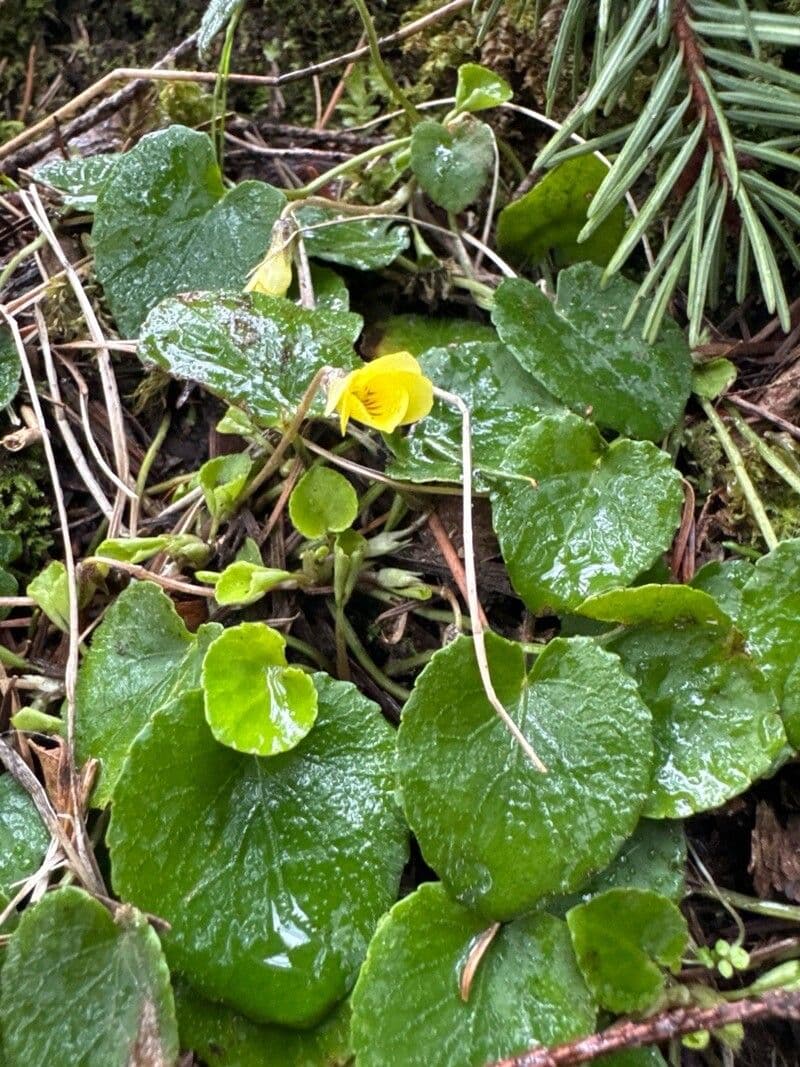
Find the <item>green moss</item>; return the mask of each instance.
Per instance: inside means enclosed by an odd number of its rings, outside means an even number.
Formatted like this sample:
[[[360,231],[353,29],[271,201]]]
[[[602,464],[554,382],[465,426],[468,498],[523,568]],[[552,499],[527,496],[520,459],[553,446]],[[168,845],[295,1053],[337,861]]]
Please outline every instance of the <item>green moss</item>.
[[[23,546],[21,556],[14,563],[13,570],[24,576],[37,571],[51,544],[52,509],[44,489],[48,482],[45,464],[35,453],[26,452],[18,454],[6,454],[0,467],[0,530],[19,536]]]

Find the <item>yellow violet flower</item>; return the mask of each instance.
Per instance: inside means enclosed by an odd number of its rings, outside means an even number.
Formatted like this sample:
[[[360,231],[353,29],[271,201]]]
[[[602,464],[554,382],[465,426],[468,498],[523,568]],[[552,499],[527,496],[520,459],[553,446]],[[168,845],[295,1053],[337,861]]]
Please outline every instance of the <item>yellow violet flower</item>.
[[[265,257],[250,275],[244,291],[279,296],[285,296],[292,282],[292,238],[296,230],[293,220],[279,220],[274,227],[270,245]]]
[[[329,387],[326,414],[330,414],[335,410],[339,411],[341,431],[343,436],[350,418],[384,432],[392,432],[399,426],[415,422],[428,414],[433,406],[433,384],[424,375],[418,362],[409,352],[403,351],[382,356],[345,376],[334,381]]]

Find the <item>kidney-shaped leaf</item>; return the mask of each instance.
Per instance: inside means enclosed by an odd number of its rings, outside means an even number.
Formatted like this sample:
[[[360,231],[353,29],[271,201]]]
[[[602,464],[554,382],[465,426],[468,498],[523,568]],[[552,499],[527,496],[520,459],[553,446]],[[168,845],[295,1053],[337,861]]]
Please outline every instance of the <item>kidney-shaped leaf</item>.
[[[259,294],[223,295],[203,292],[163,301],[151,314],[145,323],[138,351],[141,358],[161,366],[176,377],[194,381],[228,402],[244,407],[264,425],[276,426],[293,413],[316,372],[325,365],[350,370],[360,362],[352,348],[361,328],[361,319],[352,313],[300,307],[284,298]],[[321,414],[325,403],[321,391],[309,411]]]
[[[688,938],[687,924],[676,905],[668,898],[648,890],[616,887],[576,907],[567,914],[567,922],[578,962],[589,986],[601,1006],[616,1013],[644,1011],[654,1003],[663,988],[665,979],[664,967],[677,972]]]
[[[92,803],[101,808],[109,802],[129,747],[138,732],[156,710],[182,692],[198,685],[202,658],[209,641],[221,631],[218,624],[205,624],[195,636],[188,631],[169,598],[154,582],[132,582],[110,607],[94,635],[91,647],[80,667],[76,692],[76,744],[79,762],[94,756],[101,761],[101,769],[92,798]]]
[[[320,1020],[351,988],[378,919],[396,898],[407,849],[407,832],[394,798],[394,734],[376,707],[349,684],[316,674],[319,702],[316,726],[293,751],[268,758],[244,755],[215,741],[204,719],[201,694],[192,694],[157,715],[135,740],[118,787],[108,835],[114,885],[119,894],[172,923],[163,940],[169,961],[204,995],[226,1003],[257,1021],[304,1027]],[[156,780],[159,784],[159,803],[142,803]]]
[[[458,111],[476,112],[497,106],[510,100],[513,94],[510,85],[492,70],[474,63],[466,63],[459,66],[455,105]]]
[[[226,193],[209,136],[175,124],[165,130],[144,136],[136,146],[117,160],[107,181],[99,187],[92,233],[96,271],[118,325],[126,336],[134,336],[149,311],[163,298],[186,290],[243,289],[250,269],[266,254],[272,228],[286,200],[280,191],[259,181],[245,181]]]
[[[587,598],[627,584],[655,561],[659,554],[668,548],[679,522],[683,496],[680,477],[667,455],[648,442],[621,440],[607,446],[596,428],[573,415],[545,416],[536,425],[524,429],[506,455],[505,466],[533,481],[495,479],[491,496],[494,525],[512,583],[531,610],[574,610]]]
[[[424,120],[414,127],[411,145],[411,167],[422,188],[436,204],[452,212],[460,212],[477,198],[488,180],[494,161],[494,139],[490,126],[467,115],[449,127],[432,120]]]
[[[644,812],[653,817],[678,818],[716,807],[747,789],[753,780],[767,772],[786,741],[774,693],[754,659],[742,650],[742,637],[734,630],[693,623],[639,625],[613,641],[610,647],[621,657],[625,669],[636,679],[642,697],[652,711],[656,756],[653,790]]]
[[[0,1015],[3,1021],[3,1067],[80,1064],[84,1067],[128,1067],[133,1064],[170,1067],[177,1062],[178,1038],[169,972],[156,934],[137,910],[122,904],[113,917],[105,907],[82,890],[65,886],[47,894],[37,905],[26,910],[6,951],[0,991]]]
[[[20,881],[35,873],[45,853],[50,837],[28,793],[8,773],[0,776],[0,913],[16,893]],[[8,931],[5,923],[3,933]]]
[[[502,702],[549,770],[539,774],[488,703],[479,676],[472,640],[464,636],[436,653],[418,679],[404,711],[398,739],[399,775],[405,812],[426,859],[456,897],[490,918],[505,919],[526,911],[545,895],[577,889],[591,874],[606,866],[635,827],[650,783],[652,756],[651,717],[617,659],[585,638],[552,641],[527,673],[522,647],[490,634],[487,643],[492,679]]]
[[[342,532],[351,526],[358,514],[358,498],[352,484],[339,472],[320,466],[315,466],[305,473],[291,493],[288,508],[291,522],[300,533],[309,538],[318,538],[329,532]]]
[[[272,756],[295,747],[311,729],[317,716],[317,692],[311,677],[300,668],[287,666],[284,638],[279,632],[262,623],[247,622],[224,630],[209,646],[203,662],[202,677],[206,717],[216,740],[238,751],[263,756]]]
[[[540,912],[511,923],[499,929],[475,970],[466,1002],[459,993],[459,982],[477,938],[485,931],[486,922],[448,897],[440,884],[425,884],[395,906],[377,929],[353,994],[352,1037],[359,1067],[462,1067],[485,1064],[524,1051],[537,1044],[554,1044],[592,1031],[596,1008],[576,965],[565,922]]]
[[[642,324],[638,317],[627,328],[622,326],[637,286],[617,274],[605,289],[600,288],[601,269],[584,262],[559,272],[557,298],[554,304],[532,282],[519,278],[503,280],[496,292],[492,317],[501,337],[520,361],[554,396],[578,412],[589,410],[597,424],[635,437],[657,440],[676,423],[691,392],[692,357],[681,329],[667,318],[656,343],[642,340]]]
[[[245,560],[237,560],[226,567],[219,576],[214,589],[215,598],[218,604],[228,606],[232,605],[245,606],[256,602],[278,585],[292,579],[292,573],[280,569],[270,568]]]

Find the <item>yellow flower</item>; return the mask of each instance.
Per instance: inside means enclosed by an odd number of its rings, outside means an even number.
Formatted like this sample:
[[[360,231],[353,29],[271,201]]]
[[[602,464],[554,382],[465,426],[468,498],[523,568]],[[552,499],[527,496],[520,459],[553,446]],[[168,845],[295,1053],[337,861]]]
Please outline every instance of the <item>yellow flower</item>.
[[[253,292],[279,296],[285,296],[291,284],[292,278],[292,238],[297,229],[292,220],[279,220],[274,227],[270,246],[265,257],[251,274],[245,288],[245,292]]]
[[[433,403],[433,387],[431,381],[424,376],[417,360],[406,351],[384,355],[332,383],[329,388],[326,415],[338,409],[342,435],[350,418],[387,433],[395,430],[398,426],[412,423],[429,414]]]

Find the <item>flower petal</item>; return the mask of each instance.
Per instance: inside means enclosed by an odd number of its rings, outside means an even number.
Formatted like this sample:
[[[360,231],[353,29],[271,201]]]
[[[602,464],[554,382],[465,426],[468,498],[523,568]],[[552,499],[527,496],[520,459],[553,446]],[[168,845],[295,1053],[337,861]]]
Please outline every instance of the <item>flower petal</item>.
[[[406,351],[399,351],[381,356],[366,364],[358,373],[368,380],[377,375],[404,373],[422,376],[421,367],[415,357]]]
[[[343,395],[349,388],[353,373],[343,376],[339,376],[332,379],[328,385],[325,414],[330,415],[338,406]]]
[[[422,374],[408,374],[402,376],[402,383],[399,383],[406,392],[408,397],[408,407],[402,420],[401,425],[412,423],[428,415],[432,408],[434,399],[432,382]]]
[[[408,394],[404,388],[397,389],[396,376],[392,375],[391,379],[377,380],[368,387],[349,394],[350,405],[350,416],[358,421],[387,433],[394,431],[403,421],[408,405]]]

